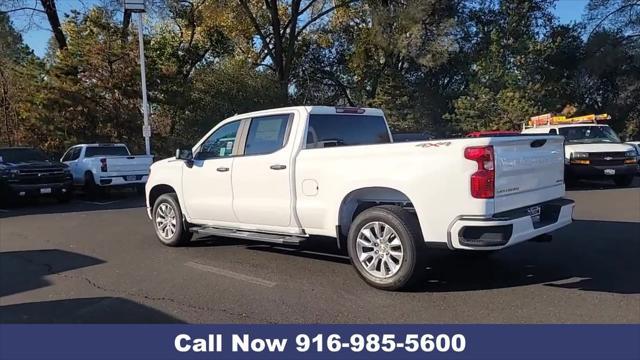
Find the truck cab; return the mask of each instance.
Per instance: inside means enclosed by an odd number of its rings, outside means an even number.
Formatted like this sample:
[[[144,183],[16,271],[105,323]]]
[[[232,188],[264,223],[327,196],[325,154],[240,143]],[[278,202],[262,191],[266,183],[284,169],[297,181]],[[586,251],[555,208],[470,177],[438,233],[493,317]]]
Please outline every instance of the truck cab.
[[[563,136],[565,140],[565,179],[569,184],[579,179],[609,179],[619,186],[628,186],[632,183],[634,175],[638,173],[638,155],[633,146],[623,143],[612,128],[600,122],[611,119],[607,114],[591,115],[569,118],[547,114],[534,117],[524,127],[522,134],[550,134]]]

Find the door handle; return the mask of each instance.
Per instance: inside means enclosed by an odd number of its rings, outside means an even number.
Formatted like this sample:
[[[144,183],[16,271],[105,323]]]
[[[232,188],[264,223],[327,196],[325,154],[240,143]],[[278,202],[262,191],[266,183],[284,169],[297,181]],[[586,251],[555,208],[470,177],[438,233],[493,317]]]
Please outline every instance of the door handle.
[[[218,167],[216,170],[219,172],[225,172],[229,171],[229,168],[227,167]]]
[[[276,164],[274,165],[272,165],[271,164],[270,169],[275,170],[281,170],[286,169],[286,165]]]

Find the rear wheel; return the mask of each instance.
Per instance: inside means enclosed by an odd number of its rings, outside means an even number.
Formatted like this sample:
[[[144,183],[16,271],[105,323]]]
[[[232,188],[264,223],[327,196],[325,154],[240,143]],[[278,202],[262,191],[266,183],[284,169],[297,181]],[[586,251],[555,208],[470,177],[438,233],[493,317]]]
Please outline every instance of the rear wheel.
[[[417,219],[414,215],[399,207],[386,205],[372,207],[359,214],[351,225],[347,242],[349,255],[359,275],[368,283],[374,287],[386,290],[396,290],[408,287],[418,280],[424,269],[424,245]]]
[[[84,187],[84,191],[88,197],[93,199],[94,198],[98,195],[99,189],[96,183],[95,182],[93,175],[91,172],[86,172],[85,175]]]
[[[630,185],[633,181],[633,175],[620,175],[622,176],[618,176],[614,177],[614,181],[616,185],[622,187],[626,187]]]
[[[170,246],[180,246],[189,242],[193,235],[188,229],[183,219],[180,207],[175,193],[168,193],[160,196],[156,201],[153,208],[153,218],[154,226],[157,238],[165,245]]]

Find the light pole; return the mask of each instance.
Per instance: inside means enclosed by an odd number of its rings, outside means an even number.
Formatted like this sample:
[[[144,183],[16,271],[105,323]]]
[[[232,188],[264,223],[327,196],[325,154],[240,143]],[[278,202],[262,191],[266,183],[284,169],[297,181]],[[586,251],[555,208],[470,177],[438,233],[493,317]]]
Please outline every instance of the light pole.
[[[146,79],[145,59],[144,52],[143,25],[143,14],[145,11],[145,7],[144,0],[123,0],[125,12],[138,13],[138,29],[139,49],[141,76],[141,80],[142,100],[144,124],[142,128],[143,136],[145,140],[145,147],[146,155],[151,155],[150,146],[151,129],[149,123],[149,111],[147,98]]]

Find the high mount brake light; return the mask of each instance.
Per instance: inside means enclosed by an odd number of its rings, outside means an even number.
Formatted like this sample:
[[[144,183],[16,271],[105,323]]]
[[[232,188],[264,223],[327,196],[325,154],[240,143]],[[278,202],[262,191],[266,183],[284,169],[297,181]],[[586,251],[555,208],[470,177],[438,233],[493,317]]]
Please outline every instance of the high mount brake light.
[[[356,107],[336,107],[336,113],[340,113],[359,114],[363,114],[365,111],[365,109]]]
[[[478,167],[477,171],[471,175],[470,184],[471,195],[475,198],[486,199],[494,198],[495,192],[495,174],[494,151],[493,146],[489,145],[490,146],[471,147],[467,147],[464,152],[465,158],[476,162]]]

